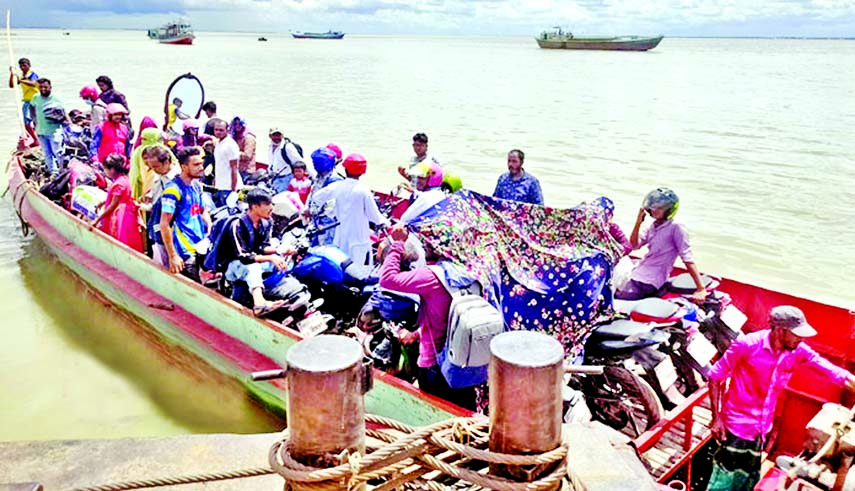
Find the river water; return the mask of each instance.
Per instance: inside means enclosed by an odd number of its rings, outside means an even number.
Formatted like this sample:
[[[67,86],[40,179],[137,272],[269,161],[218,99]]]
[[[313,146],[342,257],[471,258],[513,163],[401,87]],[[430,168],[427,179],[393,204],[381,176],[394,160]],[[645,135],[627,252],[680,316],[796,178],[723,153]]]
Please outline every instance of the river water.
[[[54,90],[69,108],[82,107],[77,90],[106,73],[127,96],[136,122],[148,114],[161,120],[165,88],[174,77],[190,71],[204,82],[207,98],[218,102],[221,117],[242,114],[259,137],[259,148],[266,152],[268,127],[279,126],[308,152],[333,140],[348,152],[362,152],[369,160],[368,182],[377,189],[391,189],[398,181],[395,168],[411,157],[411,135],[421,130],[430,136],[430,151],[462,176],[466,187],[490,194],[511,147],[526,151],[526,169],[540,179],[548,206],[565,207],[605,194],[617,202],[616,219],[628,233],[643,195],[656,186],[670,186],[682,197],[679,216],[691,233],[697,263],[701,270],[848,307],[855,307],[849,279],[855,270],[855,173],[853,169],[855,113],[855,41],[727,39],[666,39],[656,50],[646,53],[540,51],[531,38],[351,37],[339,42],[296,41],[279,34],[265,34],[269,42],[258,42],[256,34],[200,33],[193,47],[162,46],[148,41],[142,31],[90,31],[20,30],[14,37],[15,55],[30,57],[37,73],[54,81]],[[204,367],[174,368],[158,356],[126,321],[85,292],[36,240],[21,238],[8,198],[0,206],[0,306],[4,344],[0,356],[0,440],[19,439],[166,435],[190,432],[265,431],[278,425],[251,409],[240,392],[205,382]],[[0,101],[0,150],[11,150],[16,133],[11,90]]]

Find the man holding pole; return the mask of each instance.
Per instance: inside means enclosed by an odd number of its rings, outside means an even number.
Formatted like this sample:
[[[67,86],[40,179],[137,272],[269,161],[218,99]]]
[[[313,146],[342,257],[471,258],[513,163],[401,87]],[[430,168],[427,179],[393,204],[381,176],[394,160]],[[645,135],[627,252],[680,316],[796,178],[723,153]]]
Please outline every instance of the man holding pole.
[[[31,70],[31,61],[27,58],[21,58],[18,62],[20,70],[20,74],[15,71],[14,67],[10,66],[9,88],[14,88],[16,83],[21,86],[22,94],[22,109],[25,127],[27,131],[34,141],[38,140],[34,131],[35,111],[32,102],[33,97],[38,93],[38,88],[37,81],[40,77]]]

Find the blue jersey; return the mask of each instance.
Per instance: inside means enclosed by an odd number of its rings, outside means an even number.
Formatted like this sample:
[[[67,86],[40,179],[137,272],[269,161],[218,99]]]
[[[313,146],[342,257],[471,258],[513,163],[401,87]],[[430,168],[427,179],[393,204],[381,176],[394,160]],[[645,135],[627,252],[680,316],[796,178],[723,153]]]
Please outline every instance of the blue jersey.
[[[161,213],[172,213],[173,243],[176,251],[183,259],[187,259],[196,254],[196,244],[207,236],[207,226],[203,218],[204,208],[201,186],[198,181],[194,181],[189,185],[184,182],[179,175],[174,178],[163,191],[160,199]]]

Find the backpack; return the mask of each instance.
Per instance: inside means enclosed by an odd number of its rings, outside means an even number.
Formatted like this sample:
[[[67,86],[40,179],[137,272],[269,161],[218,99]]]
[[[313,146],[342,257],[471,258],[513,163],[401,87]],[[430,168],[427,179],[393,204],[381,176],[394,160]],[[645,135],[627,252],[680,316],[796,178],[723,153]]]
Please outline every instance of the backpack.
[[[481,286],[476,280],[463,287],[457,287],[450,285],[443,266],[429,266],[451,296],[452,300],[449,309],[447,338],[445,346],[437,358],[440,369],[451,388],[461,388],[481,384],[487,380],[487,369],[491,355],[490,344],[491,339],[505,330],[504,318],[499,310],[481,296],[482,290]]]
[[[233,224],[240,220],[242,215],[230,215],[221,218],[215,221],[212,226],[210,235],[211,239],[211,246],[204,258],[202,265],[204,270],[224,273],[230,261],[226,261],[219,258],[219,251],[224,237],[227,232],[231,231]]]
[[[293,166],[293,162],[291,160],[288,156],[286,150],[289,143],[293,144],[301,158],[303,157],[303,151],[302,147],[298,143],[294,142],[289,139],[285,139],[281,149],[280,150],[281,155],[286,163],[290,166]]]

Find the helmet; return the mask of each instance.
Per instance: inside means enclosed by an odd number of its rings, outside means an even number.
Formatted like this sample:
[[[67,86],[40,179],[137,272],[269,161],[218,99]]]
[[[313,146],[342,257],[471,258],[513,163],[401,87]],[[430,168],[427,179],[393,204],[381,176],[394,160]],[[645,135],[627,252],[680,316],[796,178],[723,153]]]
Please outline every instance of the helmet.
[[[430,175],[428,179],[428,186],[432,188],[435,187],[441,186],[443,182],[443,169],[439,164],[435,162],[431,162],[429,165],[430,169]]]
[[[93,86],[85,86],[80,90],[79,94],[81,98],[95,101],[98,97],[98,89]]]
[[[106,110],[107,115],[110,116],[117,114],[128,114],[128,110],[120,103],[111,103],[107,105]]]
[[[192,119],[188,119],[183,122],[182,127],[182,129],[185,133],[188,129],[198,129],[200,126],[198,120]]]
[[[343,166],[347,172],[352,175],[362,175],[366,173],[367,169],[367,162],[364,156],[358,153],[354,153],[349,155],[345,158]]]
[[[332,170],[336,164],[336,154],[328,148],[324,147],[315,150],[311,155],[313,165],[316,172],[321,173],[326,173]]]
[[[443,177],[442,188],[444,192],[450,193],[454,193],[462,189],[462,180],[458,175],[449,173],[445,173]]]
[[[343,154],[343,153],[340,147],[334,143],[330,143],[325,147],[334,153],[335,157],[337,160],[342,158]]]
[[[671,219],[675,216],[679,206],[679,199],[675,192],[667,188],[658,188],[650,192],[645,196],[642,207],[646,210],[653,208],[666,209],[665,216],[666,219]]]
[[[426,162],[420,162],[412,167],[408,170],[408,174],[412,177],[429,177],[431,173],[431,166]]]

